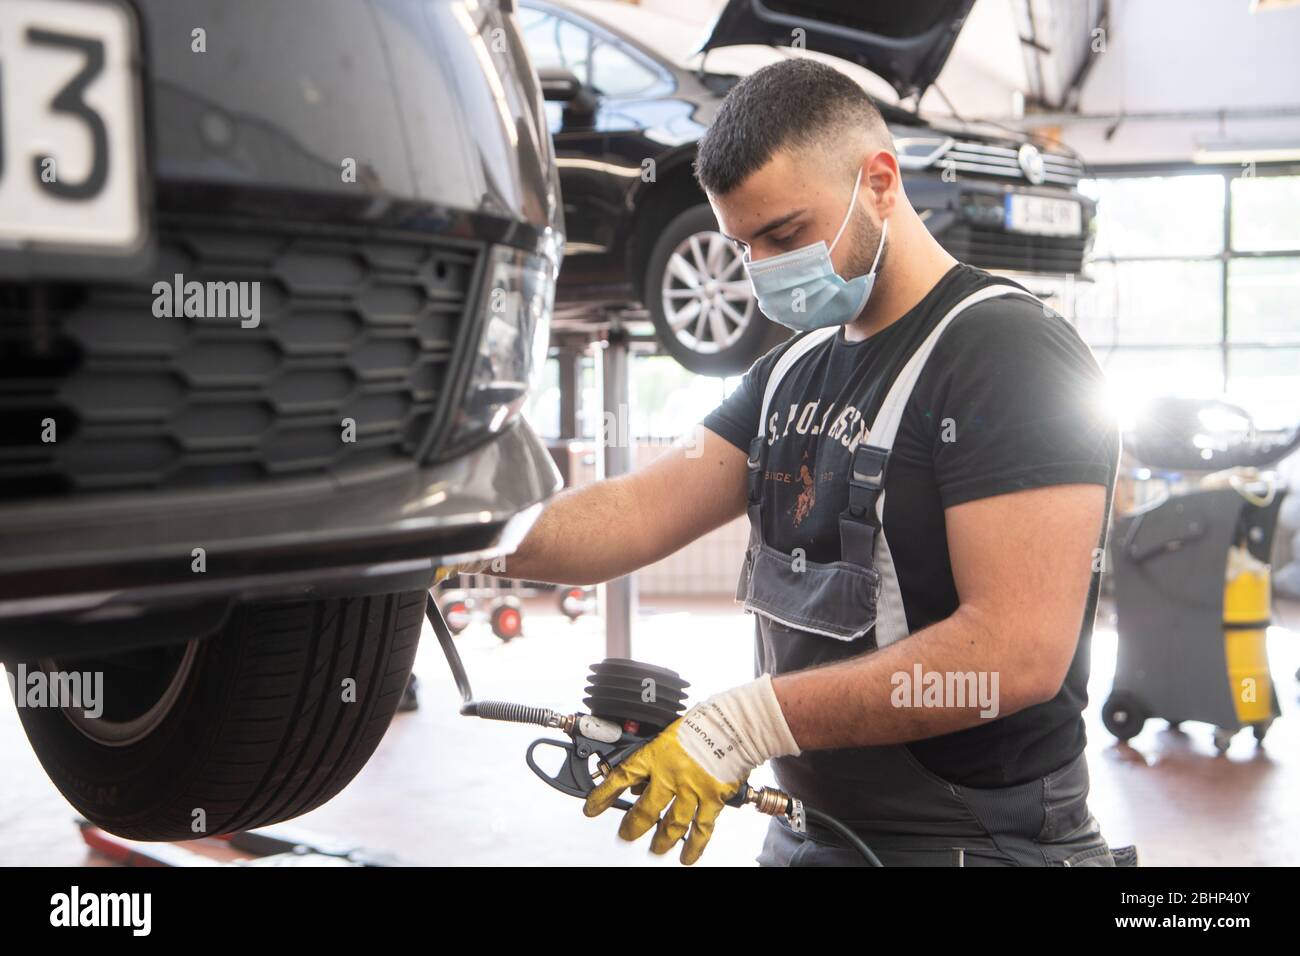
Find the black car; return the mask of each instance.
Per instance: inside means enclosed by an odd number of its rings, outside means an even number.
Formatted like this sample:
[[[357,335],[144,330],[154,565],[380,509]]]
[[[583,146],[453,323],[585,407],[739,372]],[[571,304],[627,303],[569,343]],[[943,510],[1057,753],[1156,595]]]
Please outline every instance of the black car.
[[[56,786],[93,823],[130,838],[167,841],[241,830],[293,817],[329,800],[362,768],[384,733],[406,686],[436,565],[511,551],[560,482],[546,449],[519,414],[546,335],[563,238],[557,179],[541,94],[508,2],[493,0],[50,0],[0,6],[0,650],[27,736]]]
[[[738,75],[708,72],[708,51],[743,45],[788,45],[796,28],[806,48],[865,68],[890,83],[901,99],[919,98],[941,71],[974,0],[947,0],[923,5],[791,0],[729,0],[690,67],[602,19],[645,15],[617,4],[571,0],[521,0],[519,13],[527,45],[542,78],[561,175],[569,242],[557,297],[557,316],[581,314],[613,303],[640,302],[648,310],[661,344],[686,367],[705,374],[736,374],[786,333],[759,313],[737,252],[718,232],[712,212],[691,173],[696,143]],[[893,132],[910,199],[944,247],[961,261],[990,270],[1040,274],[1078,274],[1089,242],[1094,204],[1075,190],[1084,168],[1078,158],[1058,148],[1042,148],[1019,136],[930,123],[898,105],[879,104]],[[712,282],[722,295],[705,297],[700,291]]]

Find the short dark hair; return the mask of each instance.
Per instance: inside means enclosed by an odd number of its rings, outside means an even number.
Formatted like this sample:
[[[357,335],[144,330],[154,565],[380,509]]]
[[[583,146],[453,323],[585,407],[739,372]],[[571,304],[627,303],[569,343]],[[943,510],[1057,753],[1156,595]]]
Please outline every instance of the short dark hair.
[[[782,147],[824,145],[836,131],[853,127],[871,130],[891,149],[892,145],[882,115],[861,86],[835,68],[811,59],[793,58],[763,67],[734,86],[726,97],[709,128],[699,142],[695,170],[697,181],[711,195],[727,194],[764,165]]]

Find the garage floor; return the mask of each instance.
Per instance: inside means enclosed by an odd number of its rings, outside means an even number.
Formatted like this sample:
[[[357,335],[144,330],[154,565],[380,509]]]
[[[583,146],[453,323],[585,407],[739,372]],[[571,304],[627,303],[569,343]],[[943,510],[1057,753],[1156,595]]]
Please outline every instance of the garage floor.
[[[536,781],[524,763],[524,748],[542,729],[462,719],[456,714],[457,695],[436,642],[427,629],[415,669],[422,682],[420,711],[398,716],[374,758],[349,788],[327,806],[295,822],[296,826],[397,854],[411,863],[481,865],[674,865],[675,858],[651,858],[642,842],[632,846],[616,840],[617,811],[595,820],[584,819],[578,802]],[[1094,644],[1089,729],[1094,811],[1112,845],[1136,843],[1147,865],[1292,865],[1300,856],[1295,794],[1300,791],[1300,697],[1294,675],[1300,663],[1300,603],[1288,602],[1277,610],[1282,625],[1270,633],[1270,657],[1284,712],[1261,750],[1247,731],[1239,734],[1225,758],[1214,755],[1209,726],[1189,723],[1178,733],[1153,720],[1131,746],[1118,746],[1100,724],[1099,709],[1111,685],[1116,641],[1104,612]],[[523,638],[503,645],[478,623],[457,639],[477,695],[570,710],[579,709],[588,666],[604,656],[602,623],[594,617],[569,624],[548,600],[530,603]],[[727,601],[644,599],[636,629],[635,657],[679,670],[702,695],[750,678],[752,623]],[[74,865],[100,862],[87,853],[72,823],[74,813],[48,781],[27,744],[14,709],[4,706],[0,719],[0,865]],[[750,864],[767,821],[748,809],[725,814],[701,865]]]

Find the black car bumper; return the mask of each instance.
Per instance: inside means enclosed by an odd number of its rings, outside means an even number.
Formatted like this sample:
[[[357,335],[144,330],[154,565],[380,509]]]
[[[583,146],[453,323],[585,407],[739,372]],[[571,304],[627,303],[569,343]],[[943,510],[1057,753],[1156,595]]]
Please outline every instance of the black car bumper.
[[[558,489],[561,480],[545,447],[526,423],[519,422],[492,441],[459,458],[436,466],[380,469],[345,480],[316,479],[216,492],[102,496],[92,501],[38,502],[0,508],[0,656],[31,643],[37,633],[54,635],[58,628],[50,619],[82,624],[156,613],[170,606],[331,593],[371,593],[428,584],[437,565],[498,555],[513,550],[541,511],[541,503]]]

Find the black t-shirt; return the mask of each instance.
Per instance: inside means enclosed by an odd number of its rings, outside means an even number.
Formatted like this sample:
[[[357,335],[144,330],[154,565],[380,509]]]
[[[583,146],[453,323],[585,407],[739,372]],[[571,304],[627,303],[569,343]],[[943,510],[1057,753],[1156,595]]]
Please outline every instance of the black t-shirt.
[[[1102,374],[1089,348],[1065,320],[1027,296],[1013,295],[979,302],[956,317],[939,339],[905,407],[885,476],[884,522],[911,633],[951,616],[959,605],[946,541],[944,509],[980,498],[1050,485],[1092,483],[1113,487],[1119,452],[1118,428],[1101,400]],[[768,411],[768,458],[764,475],[762,515],[764,541],[787,554],[802,547],[808,561],[827,562],[840,559],[838,518],[846,506],[851,448],[864,437],[900,367],[957,301],[996,280],[984,271],[958,264],[905,316],[863,341],[846,342],[842,328],[794,364],[777,387]],[[1082,752],[1090,641],[1100,580],[1094,573],[1075,657],[1055,699],[958,732],[907,744],[926,769],[953,783],[976,787],[1006,787],[1053,772]],[[772,350],[753,365],[737,388],[702,424],[744,451],[757,433],[763,395],[772,365],[797,337]]]

